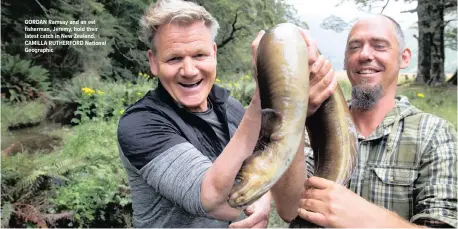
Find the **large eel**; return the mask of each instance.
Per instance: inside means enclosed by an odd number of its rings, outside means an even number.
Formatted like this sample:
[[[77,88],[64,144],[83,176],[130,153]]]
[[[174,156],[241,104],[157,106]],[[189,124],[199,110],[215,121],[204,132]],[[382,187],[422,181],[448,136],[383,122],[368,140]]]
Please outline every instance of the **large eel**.
[[[311,146],[313,150],[314,162],[314,176],[321,177],[346,186],[356,165],[358,145],[357,131],[340,87],[338,86],[335,91],[320,107],[313,115],[307,118],[306,124]],[[316,228],[320,227],[298,216],[289,225],[290,228]]]
[[[314,175],[328,179],[343,185],[347,183],[356,164],[357,144],[357,132],[342,92],[338,85],[332,96],[327,99],[313,115],[306,119],[308,100],[309,71],[307,56],[307,47],[297,27],[293,24],[283,23],[272,28],[265,33],[259,44],[256,64],[258,84],[263,112],[262,126],[258,143],[252,156],[245,160],[238,174],[228,200],[230,207],[242,208],[254,202],[269,190],[280,178],[292,162],[306,127],[314,154],[314,162],[315,166]],[[290,227],[317,227],[299,217],[291,222]]]
[[[308,101],[309,68],[306,60],[307,54],[307,47],[296,25],[284,23],[276,26],[267,31],[261,39],[258,47],[256,64],[258,84],[263,114],[260,137],[254,153],[245,160],[237,176],[228,201],[230,206],[240,208],[250,204],[258,199],[274,185],[290,165],[296,153],[304,131]]]

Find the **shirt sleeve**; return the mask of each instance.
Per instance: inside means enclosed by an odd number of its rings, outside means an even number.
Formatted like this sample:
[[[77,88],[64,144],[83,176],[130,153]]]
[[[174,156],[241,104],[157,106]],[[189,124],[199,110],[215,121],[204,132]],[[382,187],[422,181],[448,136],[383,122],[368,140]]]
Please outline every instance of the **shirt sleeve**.
[[[419,176],[416,182],[414,191],[415,207],[414,216],[409,220],[414,223],[431,227],[445,227],[444,223],[454,227],[457,222],[457,133],[453,126],[449,123],[441,119],[434,123],[432,128],[427,128],[427,132],[431,134],[431,140],[426,142],[426,149],[421,157],[419,172]]]
[[[307,131],[306,130],[305,136],[304,151],[304,155],[306,159],[306,166],[307,174],[307,178],[312,177],[314,174],[314,160],[313,151],[310,144],[310,139],[309,139]]]
[[[202,216],[209,217],[203,208],[200,200],[201,190],[201,186],[204,175],[211,165],[213,163],[182,136],[171,120],[157,113],[145,110],[137,110],[123,116],[120,120],[118,126],[118,141],[122,152],[132,165],[138,169],[139,173],[144,180],[159,193],[170,201],[179,205],[192,214]]]

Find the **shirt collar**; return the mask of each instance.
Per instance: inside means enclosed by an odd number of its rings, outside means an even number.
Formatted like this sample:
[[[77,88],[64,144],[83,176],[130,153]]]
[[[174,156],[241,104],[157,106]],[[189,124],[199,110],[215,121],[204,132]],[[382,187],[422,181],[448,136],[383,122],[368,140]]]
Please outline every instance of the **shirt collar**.
[[[358,137],[361,141],[363,139],[366,140],[372,140],[377,139],[390,134],[391,130],[395,123],[408,116],[419,111],[414,107],[412,106],[406,96],[395,96],[395,105],[385,116],[382,122],[376,129],[372,134],[365,138],[358,133]],[[351,100],[348,100],[347,103],[350,108],[351,104]]]

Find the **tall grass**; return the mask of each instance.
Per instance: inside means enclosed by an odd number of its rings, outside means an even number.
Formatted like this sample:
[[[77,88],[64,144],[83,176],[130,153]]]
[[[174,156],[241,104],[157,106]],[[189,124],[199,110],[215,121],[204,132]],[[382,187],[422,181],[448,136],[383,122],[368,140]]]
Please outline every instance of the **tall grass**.
[[[457,86],[449,86],[431,87],[423,85],[411,84],[404,84],[398,88],[397,94],[407,96],[409,99],[410,103],[419,109],[425,112],[430,113],[445,119],[449,121],[457,128]]]

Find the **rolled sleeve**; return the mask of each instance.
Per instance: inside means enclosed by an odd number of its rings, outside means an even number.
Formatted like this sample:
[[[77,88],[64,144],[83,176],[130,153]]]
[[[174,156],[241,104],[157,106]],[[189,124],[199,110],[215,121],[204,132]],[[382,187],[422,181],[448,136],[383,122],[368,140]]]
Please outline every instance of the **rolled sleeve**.
[[[414,207],[415,211],[413,217],[409,220],[414,223],[432,227],[443,227],[445,223],[455,228],[457,222],[457,136],[456,131],[450,123],[444,121],[438,125],[436,131],[432,130],[433,136],[421,158],[421,164],[419,170],[420,177],[417,180],[415,189],[417,190],[415,205]]]

